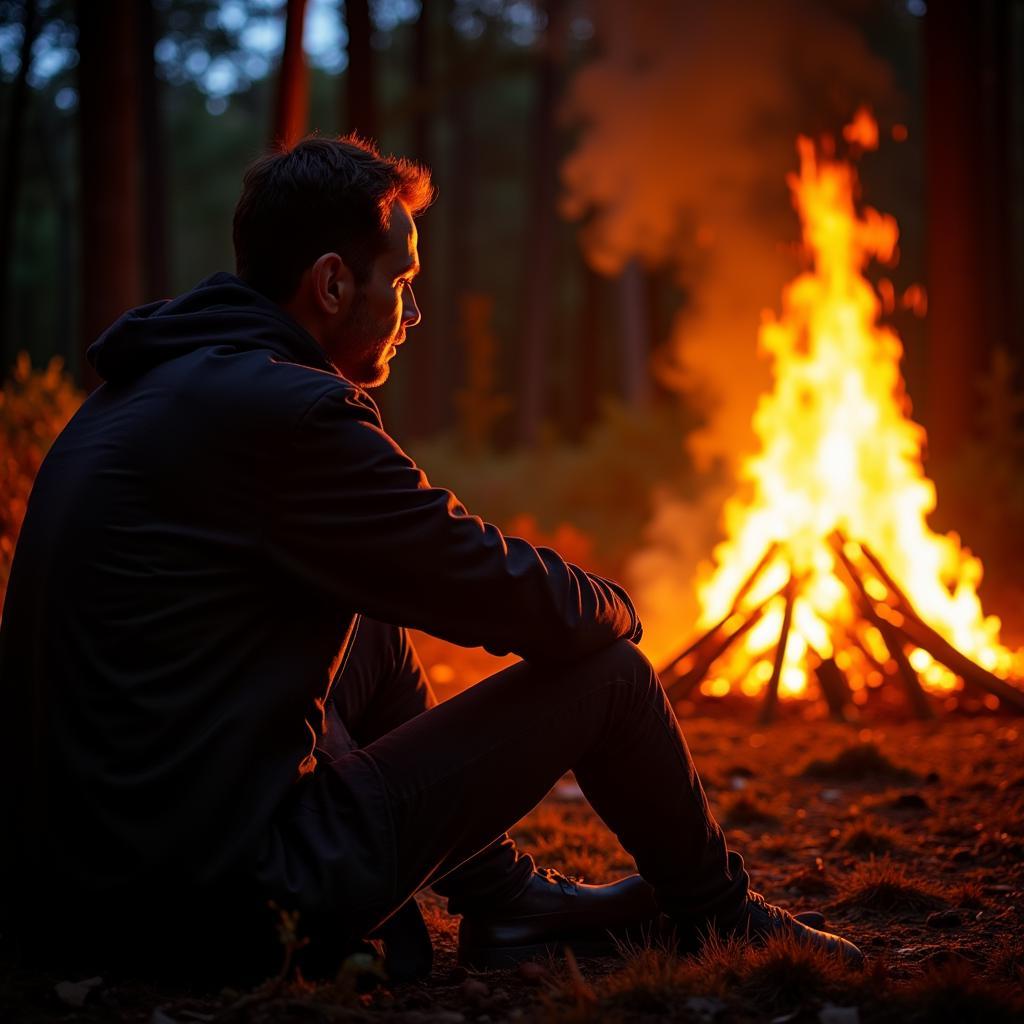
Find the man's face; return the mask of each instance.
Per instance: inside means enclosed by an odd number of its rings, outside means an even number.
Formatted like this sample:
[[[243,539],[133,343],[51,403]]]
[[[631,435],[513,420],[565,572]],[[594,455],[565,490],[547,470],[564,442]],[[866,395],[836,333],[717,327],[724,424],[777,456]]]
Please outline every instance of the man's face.
[[[359,287],[353,304],[344,320],[339,323],[329,351],[334,362],[348,379],[362,387],[375,387],[384,383],[389,376],[391,359],[405,339],[407,329],[420,322],[420,314],[410,283],[419,270],[416,226],[404,203],[397,202],[393,206],[385,251],[375,259],[366,282]]]

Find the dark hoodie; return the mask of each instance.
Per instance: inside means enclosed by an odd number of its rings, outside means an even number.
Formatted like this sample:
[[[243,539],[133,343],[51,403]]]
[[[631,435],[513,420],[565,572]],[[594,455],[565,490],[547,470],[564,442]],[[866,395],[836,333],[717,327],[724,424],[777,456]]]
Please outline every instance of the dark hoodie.
[[[16,551],[0,632],[0,783],[3,793],[6,904],[21,924],[76,907],[148,906],[159,892],[170,905],[189,893],[212,893],[241,878],[294,905],[345,912],[354,899],[373,900],[388,854],[361,835],[383,824],[344,818],[327,825],[353,831],[351,854],[335,865],[316,864],[316,844],[305,831],[328,827],[317,817],[345,804],[345,787],[380,787],[370,763],[340,779],[316,761],[324,708],[359,614],[426,631],[456,643],[541,661],[572,661],[622,637],[639,638],[639,623],[624,591],[469,515],[451,493],[433,486],[383,429],[374,401],[340,375],[315,341],[287,312],[223,272],[173,301],[152,303],[123,315],[88,351],[103,380],[54,444],[38,474]]]

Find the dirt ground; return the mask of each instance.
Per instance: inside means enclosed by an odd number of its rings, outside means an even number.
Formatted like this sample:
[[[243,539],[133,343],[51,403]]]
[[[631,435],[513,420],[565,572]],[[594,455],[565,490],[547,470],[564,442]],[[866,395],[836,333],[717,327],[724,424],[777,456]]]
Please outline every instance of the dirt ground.
[[[0,976],[0,1020],[137,1021],[155,1024],[202,1021],[387,1021],[495,1024],[507,1021],[819,1021],[825,1024],[854,1024],[858,1021],[1021,1021],[1024,1016],[1024,719],[948,716],[935,722],[861,726],[792,720],[759,730],[750,716],[696,717],[684,728],[714,808],[734,848],[743,853],[757,889],[786,908],[822,910],[830,927],[857,942],[868,956],[867,970],[858,973],[780,943],[752,953],[735,945],[713,945],[697,957],[679,958],[657,947],[628,950],[624,958],[568,962],[560,957],[516,971],[469,974],[454,962],[456,923],[431,894],[421,900],[437,947],[434,976],[427,982],[359,993],[349,974],[333,985],[309,986],[299,981],[246,993],[188,994],[106,982],[78,988],[55,985],[84,980],[27,977],[7,967]],[[632,863],[567,778],[513,833],[540,863],[596,883],[631,871]]]

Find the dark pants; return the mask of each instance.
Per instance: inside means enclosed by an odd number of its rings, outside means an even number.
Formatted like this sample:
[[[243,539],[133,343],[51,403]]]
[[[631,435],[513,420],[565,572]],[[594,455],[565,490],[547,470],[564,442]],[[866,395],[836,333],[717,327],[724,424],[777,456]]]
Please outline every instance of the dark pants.
[[[329,735],[322,751],[342,779],[348,765],[365,772],[368,761],[379,780],[388,812],[389,890],[370,917],[395,910],[426,885],[447,897],[453,913],[497,908],[520,893],[534,867],[504,832],[538,803],[565,772],[572,770],[587,799],[633,857],[664,910],[683,921],[729,920],[744,902],[748,880],[739,856],[728,852],[722,831],[712,815],[684,739],[655,671],[635,646],[624,640],[570,666],[542,667],[519,662],[438,705],[406,631],[364,619],[348,664],[331,695]]]

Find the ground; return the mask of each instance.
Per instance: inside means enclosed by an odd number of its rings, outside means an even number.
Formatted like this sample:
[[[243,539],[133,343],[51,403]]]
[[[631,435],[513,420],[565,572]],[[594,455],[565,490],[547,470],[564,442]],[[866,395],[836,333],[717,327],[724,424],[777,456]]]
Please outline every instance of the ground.
[[[455,920],[429,894],[422,902],[438,953],[431,981],[357,994],[349,982],[317,987],[294,982],[249,993],[227,992],[199,995],[108,982],[57,991],[55,982],[83,980],[29,977],[7,970],[0,978],[0,1019],[151,1022],[242,1021],[387,1021],[495,1024],[505,1021],[820,1021],[824,1024],[853,1024],[857,1021],[1024,1021],[1024,764],[1020,756],[1024,719],[946,716],[930,724],[907,723],[861,727],[794,719],[761,729],[743,709],[727,717],[696,717],[684,726],[712,803],[734,847],[743,853],[757,889],[787,908],[825,911],[829,926],[856,941],[869,957],[862,974],[782,945],[752,953],[734,946],[713,946],[700,957],[679,959],[658,948],[627,950],[625,960],[550,961],[521,970],[470,975],[454,963]],[[631,870],[631,862],[567,779],[513,831],[541,863],[593,881],[609,880]]]

